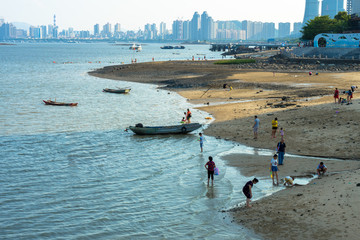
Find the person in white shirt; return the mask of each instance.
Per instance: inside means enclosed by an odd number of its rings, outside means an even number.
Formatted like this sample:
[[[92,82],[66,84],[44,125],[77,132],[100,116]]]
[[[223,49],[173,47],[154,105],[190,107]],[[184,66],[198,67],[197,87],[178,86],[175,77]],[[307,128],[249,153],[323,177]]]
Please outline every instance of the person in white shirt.
[[[288,176],[284,178],[284,185],[287,186],[292,186],[295,184],[293,182],[295,178],[290,176]]]
[[[278,174],[278,163],[277,156],[278,158],[277,154],[275,154],[272,159],[271,162],[270,166],[272,174],[272,177],[273,185],[275,185],[275,182],[274,179],[276,175],[276,183],[277,187],[279,185]]]

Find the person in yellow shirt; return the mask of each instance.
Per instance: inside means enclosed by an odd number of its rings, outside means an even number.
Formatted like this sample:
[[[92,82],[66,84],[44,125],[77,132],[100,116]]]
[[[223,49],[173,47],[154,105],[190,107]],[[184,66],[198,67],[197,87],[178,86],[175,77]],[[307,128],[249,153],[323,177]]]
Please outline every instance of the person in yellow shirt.
[[[278,122],[276,117],[273,121],[272,119],[272,133],[271,138],[276,138],[276,133],[278,126]]]

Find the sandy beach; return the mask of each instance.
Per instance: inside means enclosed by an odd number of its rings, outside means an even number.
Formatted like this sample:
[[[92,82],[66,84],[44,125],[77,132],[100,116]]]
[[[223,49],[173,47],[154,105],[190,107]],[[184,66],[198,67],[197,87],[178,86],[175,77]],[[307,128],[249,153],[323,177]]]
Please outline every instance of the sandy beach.
[[[254,66],[216,65],[209,61],[180,61],[178,62],[161,62],[114,66],[109,67],[90,73],[95,76],[113,79],[157,84],[168,89],[176,91],[190,102],[203,105],[200,109],[211,113],[216,120],[205,130],[205,134],[233,141],[257,148],[274,150],[280,138],[278,131],[276,138],[271,138],[271,122],[276,116],[285,133],[286,153],[301,155],[303,157],[285,157],[284,165],[280,167],[279,178],[289,175],[297,177],[313,175],[319,162],[324,161],[329,170],[329,175],[314,180],[305,186],[296,186],[276,193],[253,203],[253,208],[249,209],[242,207],[230,211],[235,221],[267,239],[356,239],[360,232],[358,228],[360,208],[360,160],[360,152],[357,146],[359,142],[360,95],[355,90],[353,103],[349,105],[334,104],[333,92],[336,86],[340,91],[340,96],[344,97],[343,91],[348,90],[354,85],[360,86],[359,74],[348,69],[317,71],[317,76],[314,70],[315,66],[299,67],[295,65],[267,65],[258,70]],[[224,157],[230,166],[238,168],[242,175],[252,178],[256,176],[262,181],[270,181],[269,170],[270,159],[266,156],[256,155],[235,154]],[[254,140],[252,129],[255,114],[260,118],[259,138]],[[222,87],[225,83],[232,86],[232,90]],[[343,160],[333,161],[322,158],[334,158]],[[314,73],[310,77],[309,70]]]

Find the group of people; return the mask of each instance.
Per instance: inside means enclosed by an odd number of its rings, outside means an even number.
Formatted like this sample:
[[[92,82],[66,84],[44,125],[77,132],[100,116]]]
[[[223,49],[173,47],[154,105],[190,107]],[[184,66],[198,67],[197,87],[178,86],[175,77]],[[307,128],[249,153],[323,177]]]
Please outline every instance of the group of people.
[[[342,97],[340,97],[340,92],[337,87],[336,89],[335,87],[334,97],[335,103],[342,104],[346,103],[346,105],[352,104],[352,100],[355,90],[359,87],[355,86],[350,86],[352,87],[348,90],[346,91],[342,91],[344,92],[342,93],[346,95],[346,99]]]
[[[188,108],[186,113],[185,111],[184,114],[185,116],[182,118],[181,123],[182,124],[189,123],[187,124],[191,123],[192,112],[191,114],[191,112]]]

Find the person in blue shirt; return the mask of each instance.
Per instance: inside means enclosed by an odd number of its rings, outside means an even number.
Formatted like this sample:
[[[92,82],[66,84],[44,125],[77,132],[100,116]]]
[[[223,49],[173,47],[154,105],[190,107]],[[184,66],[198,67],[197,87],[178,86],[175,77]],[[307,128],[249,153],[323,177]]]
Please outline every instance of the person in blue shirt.
[[[323,175],[326,173],[327,169],[326,165],[322,162],[321,161],[317,168],[317,172],[318,176]]]
[[[201,152],[203,152],[203,144],[205,139],[203,135],[201,134],[203,133],[199,133],[200,139],[199,137],[200,145]]]

